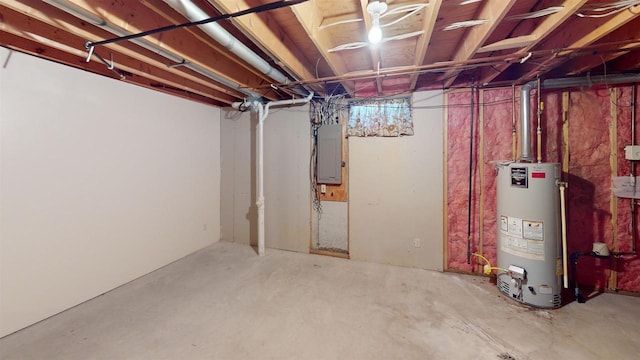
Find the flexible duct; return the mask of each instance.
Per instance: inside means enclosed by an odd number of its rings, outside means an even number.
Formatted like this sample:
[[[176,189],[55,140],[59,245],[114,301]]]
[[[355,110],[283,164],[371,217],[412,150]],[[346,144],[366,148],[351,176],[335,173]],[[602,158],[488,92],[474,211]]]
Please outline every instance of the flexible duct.
[[[600,84],[605,84],[609,85],[640,82],[640,74],[622,74],[620,75],[614,75],[574,78],[568,78],[550,79],[541,81],[540,88],[550,89],[553,88],[565,88],[581,86],[588,86]],[[531,111],[530,94],[531,90],[537,86],[538,82],[534,80],[523,85],[521,91],[521,116],[522,120],[521,139],[521,154],[520,161],[525,162],[529,162],[534,161],[531,152],[531,128],[532,124]]]
[[[228,32],[221,26],[214,22],[205,24],[198,26],[204,31],[228,50],[242,59],[269,77],[277,83],[285,84],[289,82],[288,78],[278,70],[273,67],[267,62]],[[187,0],[164,0],[164,2],[193,22],[203,20],[211,17],[191,1]]]

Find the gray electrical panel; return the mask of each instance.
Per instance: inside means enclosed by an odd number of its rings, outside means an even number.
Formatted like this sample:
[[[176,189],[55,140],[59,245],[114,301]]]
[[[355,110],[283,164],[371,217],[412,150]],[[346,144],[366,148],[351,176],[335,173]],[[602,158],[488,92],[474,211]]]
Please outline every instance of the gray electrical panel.
[[[341,184],[342,164],[342,124],[324,124],[318,128],[317,159],[317,182],[320,184]]]

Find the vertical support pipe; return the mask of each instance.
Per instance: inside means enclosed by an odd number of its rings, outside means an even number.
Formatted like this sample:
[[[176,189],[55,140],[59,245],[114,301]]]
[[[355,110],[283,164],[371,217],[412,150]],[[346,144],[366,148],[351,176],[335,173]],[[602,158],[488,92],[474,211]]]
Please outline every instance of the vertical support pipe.
[[[256,100],[252,102],[252,110],[257,111],[258,117],[258,122],[256,132],[257,169],[256,190],[256,201],[258,220],[258,256],[264,256],[265,252],[265,207],[264,184],[264,122],[269,114],[269,110],[271,106],[288,105],[295,105],[307,103],[311,100],[314,94],[310,92],[307,97],[303,98],[289,100],[275,101],[270,102],[265,105]],[[232,108],[239,109],[247,104],[243,102],[236,102],[232,104]]]
[[[562,253],[563,271],[563,287],[568,289],[568,280],[567,257],[567,241],[566,230],[567,226],[566,217],[565,189],[568,187],[568,183],[559,181],[557,182],[560,192],[560,200],[561,222]]]
[[[638,236],[637,232],[636,209],[638,202],[637,200],[632,198],[630,202],[631,210],[631,220],[632,242],[632,252],[635,254],[637,250],[637,244],[636,246]],[[636,145],[635,139],[636,125],[636,83],[632,83],[631,110],[631,145]],[[631,161],[630,168],[631,176],[635,178],[635,161]]]
[[[542,135],[541,126],[541,117],[544,106],[543,102],[541,100],[541,81],[538,77],[537,84],[537,141],[537,162],[540,163],[542,162],[542,140],[541,133]]]
[[[512,161],[515,161],[517,156],[517,141],[516,118],[516,97],[515,82],[512,86]]]
[[[258,119],[256,139],[257,145],[257,182],[256,201],[258,220],[258,256],[264,256],[265,252],[265,224],[264,215],[265,215],[264,186],[264,121],[268,115],[268,107],[265,112],[265,108],[261,103],[257,102],[257,107]]]
[[[467,264],[470,264],[471,252],[471,246],[472,208],[473,175],[473,153],[474,131],[474,88],[472,84],[471,89],[471,95],[470,106],[471,110],[470,115],[470,135],[469,158],[469,176],[468,199],[468,216],[467,237],[468,235],[467,244]]]

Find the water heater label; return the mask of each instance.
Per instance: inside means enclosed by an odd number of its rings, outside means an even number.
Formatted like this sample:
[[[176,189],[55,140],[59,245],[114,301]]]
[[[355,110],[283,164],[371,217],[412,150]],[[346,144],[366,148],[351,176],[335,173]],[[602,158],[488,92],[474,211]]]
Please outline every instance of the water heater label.
[[[528,169],[525,167],[511,167],[511,186],[514,187],[524,188],[528,188]]]
[[[521,238],[523,234],[522,224],[522,220],[521,218],[511,217],[507,217],[507,233],[514,236],[519,237]]]
[[[515,217],[500,215],[500,244],[502,251],[525,258],[544,261],[545,257],[544,240],[544,225],[542,221],[533,221]]]
[[[540,240],[540,241],[544,240],[543,222],[539,221],[533,221],[523,220],[523,233],[525,238],[533,240]]]

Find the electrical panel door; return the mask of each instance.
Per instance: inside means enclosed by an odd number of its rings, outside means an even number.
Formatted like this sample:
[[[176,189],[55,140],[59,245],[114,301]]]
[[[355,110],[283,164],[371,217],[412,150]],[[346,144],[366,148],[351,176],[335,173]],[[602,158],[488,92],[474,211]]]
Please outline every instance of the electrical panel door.
[[[317,161],[317,182],[320,184],[341,184],[342,164],[342,125],[338,124],[324,124],[318,128]]]

